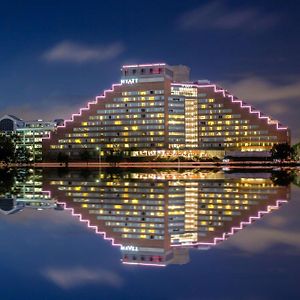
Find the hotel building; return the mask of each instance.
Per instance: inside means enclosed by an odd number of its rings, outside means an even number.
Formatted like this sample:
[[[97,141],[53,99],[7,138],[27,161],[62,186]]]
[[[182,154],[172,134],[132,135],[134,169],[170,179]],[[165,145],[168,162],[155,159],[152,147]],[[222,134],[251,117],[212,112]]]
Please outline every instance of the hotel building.
[[[290,196],[290,189],[286,186],[277,186],[270,178],[270,174],[228,174],[221,172],[197,172],[189,171],[182,173],[174,171],[166,171],[134,172],[119,174],[100,174],[95,171],[91,171],[88,176],[83,176],[82,171],[73,171],[64,177],[59,177],[55,170],[47,170],[43,180],[43,189],[49,191],[53,199],[64,204],[67,211],[69,210],[89,227],[106,239],[111,240],[112,244],[120,247],[123,263],[152,265],[183,264],[189,261],[189,248],[208,248],[214,246],[223,241],[247,225],[288,201]]]
[[[111,90],[105,91],[103,95],[90,102],[62,126],[58,127],[56,132],[51,133],[50,138],[43,141],[43,153],[45,161],[56,161],[59,151],[68,154],[71,160],[80,160],[80,156],[83,151],[89,151],[96,161],[100,155],[104,155],[117,151],[122,151],[125,155],[142,157],[173,156],[179,155],[197,157],[223,157],[232,153],[243,153],[249,156],[259,154],[266,155],[274,143],[290,143],[290,133],[289,129],[244,102],[233,96],[229,92],[206,80],[190,81],[189,75],[190,69],[184,65],[172,66],[162,63],[158,64],[124,65],[121,70],[122,75],[119,83],[113,85]]]

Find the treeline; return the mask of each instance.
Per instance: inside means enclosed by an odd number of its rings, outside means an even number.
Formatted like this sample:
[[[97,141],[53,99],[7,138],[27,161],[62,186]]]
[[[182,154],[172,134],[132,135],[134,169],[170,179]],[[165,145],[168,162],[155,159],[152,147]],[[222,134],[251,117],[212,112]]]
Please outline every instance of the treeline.
[[[18,163],[29,163],[30,161],[30,154],[27,148],[26,147],[21,145],[19,136],[14,134],[9,135],[5,134],[1,134],[0,137],[0,162],[5,163],[3,164]]]

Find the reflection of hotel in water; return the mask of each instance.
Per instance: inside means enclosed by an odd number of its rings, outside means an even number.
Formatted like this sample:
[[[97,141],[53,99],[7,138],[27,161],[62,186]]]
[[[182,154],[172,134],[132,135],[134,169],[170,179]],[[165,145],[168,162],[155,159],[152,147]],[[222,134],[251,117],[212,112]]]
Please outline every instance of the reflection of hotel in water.
[[[50,174],[45,177],[44,188],[50,190],[53,197],[62,202],[83,220],[88,220],[88,225],[93,228],[99,233],[105,233],[105,237],[112,239],[113,243],[121,246],[122,256],[122,261],[126,263],[160,265],[165,265],[171,263],[186,263],[188,259],[188,247],[207,248],[222,241],[246,225],[270,211],[289,199],[289,187],[275,186],[270,178],[270,174],[225,174],[221,172],[201,173],[197,172],[179,173],[175,172],[139,173],[125,173],[119,176],[115,174],[92,174],[83,178],[78,170],[62,178]]]

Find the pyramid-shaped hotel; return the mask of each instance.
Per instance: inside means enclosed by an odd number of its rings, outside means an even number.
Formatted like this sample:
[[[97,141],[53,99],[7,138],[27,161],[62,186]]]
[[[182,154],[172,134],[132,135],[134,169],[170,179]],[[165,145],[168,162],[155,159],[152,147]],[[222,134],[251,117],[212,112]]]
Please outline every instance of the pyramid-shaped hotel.
[[[216,157],[221,158],[228,155],[242,154],[246,156],[265,156],[275,143],[290,143],[290,133],[289,129],[232,95],[227,91],[206,80],[190,81],[189,77],[190,69],[184,65],[171,66],[164,63],[151,64],[126,65],[121,68],[121,81],[105,92],[75,114],[47,138],[43,142],[43,155],[45,161],[56,161],[59,153],[67,154],[71,161],[81,160],[83,151],[88,152],[96,161],[100,156],[110,154],[116,151],[122,152],[124,156],[137,157],[164,157],[177,156]]]

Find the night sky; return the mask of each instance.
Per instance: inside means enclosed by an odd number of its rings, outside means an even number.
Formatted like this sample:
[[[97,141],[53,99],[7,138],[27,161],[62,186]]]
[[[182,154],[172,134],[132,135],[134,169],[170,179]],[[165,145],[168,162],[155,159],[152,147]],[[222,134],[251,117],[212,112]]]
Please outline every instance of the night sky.
[[[192,79],[208,79],[219,84],[241,98],[292,128],[293,141],[300,141],[299,101],[300,97],[300,17],[300,2],[295,0],[251,1],[203,1],[197,0],[172,1],[168,0],[136,1],[132,0],[122,1],[70,1],[65,0],[21,1],[1,1],[0,14],[0,112],[14,114],[23,119],[52,119],[61,117],[66,118],[89,100],[120,79],[120,65],[127,63],[165,62],[171,64],[185,64],[192,67]]]

